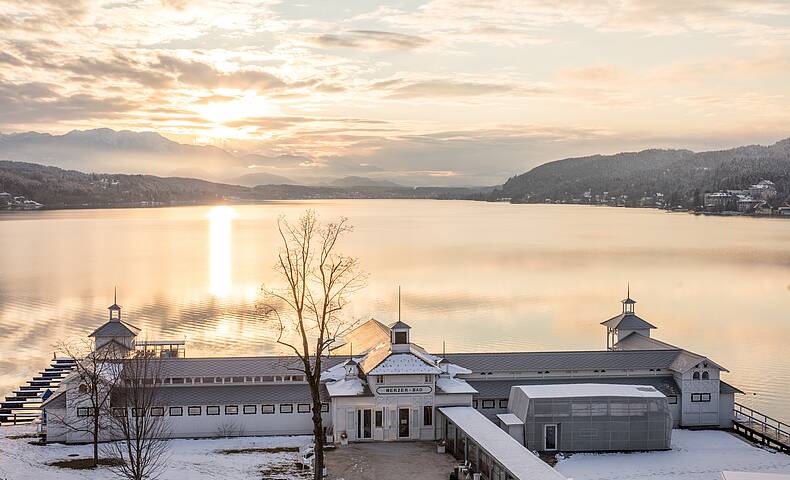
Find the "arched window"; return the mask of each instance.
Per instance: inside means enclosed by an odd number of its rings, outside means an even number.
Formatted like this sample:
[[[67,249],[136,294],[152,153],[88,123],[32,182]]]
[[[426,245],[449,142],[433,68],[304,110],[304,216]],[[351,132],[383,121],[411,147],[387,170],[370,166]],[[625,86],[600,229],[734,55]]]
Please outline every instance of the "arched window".
[[[709,378],[709,372],[707,371],[703,371],[701,378],[704,380],[708,380]]]
[[[84,384],[80,384],[78,388],[80,394],[81,393],[86,393],[88,392],[88,388],[86,384],[82,383]]]
[[[699,380],[700,378],[700,373],[698,372],[694,372],[693,375],[693,380]]]

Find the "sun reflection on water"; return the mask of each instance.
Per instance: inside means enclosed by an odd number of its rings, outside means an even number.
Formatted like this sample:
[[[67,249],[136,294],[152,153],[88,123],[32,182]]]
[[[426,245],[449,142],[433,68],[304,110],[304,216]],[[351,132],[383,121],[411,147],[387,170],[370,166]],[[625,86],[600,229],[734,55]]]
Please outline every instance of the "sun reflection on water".
[[[231,236],[233,219],[238,216],[235,209],[225,206],[215,206],[209,212],[210,252],[209,259],[210,263],[209,292],[215,296],[223,298],[228,296],[232,288],[231,254],[232,250]]]

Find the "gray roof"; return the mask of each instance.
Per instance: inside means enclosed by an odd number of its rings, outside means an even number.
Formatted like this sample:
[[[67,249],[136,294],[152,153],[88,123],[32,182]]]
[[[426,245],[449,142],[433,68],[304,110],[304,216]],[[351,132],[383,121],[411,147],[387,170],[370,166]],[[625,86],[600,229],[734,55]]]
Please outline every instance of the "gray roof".
[[[161,387],[156,395],[156,403],[163,406],[216,405],[269,404],[292,403],[311,403],[311,397],[309,388],[307,384],[269,384],[265,385],[242,385],[194,386]],[[117,396],[113,403],[117,404]]]
[[[261,356],[257,357],[214,357],[192,358],[168,358],[162,359],[162,377],[215,377],[238,376],[256,376],[278,374],[299,374],[297,370],[303,368],[300,360],[294,356]],[[322,371],[348,360],[346,356],[322,357]]]
[[[737,393],[740,394],[744,394],[744,392],[737,388],[723,381],[720,381],[720,393],[725,394],[733,394]]]
[[[451,362],[476,372],[500,372],[572,370],[615,369],[670,368],[681,353],[681,349],[661,350],[583,351],[548,352],[473,353],[458,353],[445,355]]]
[[[658,328],[632,313],[623,313],[601,323],[601,324],[611,328],[630,329],[655,329]]]
[[[645,385],[652,386],[667,396],[672,395],[678,396],[681,392],[672,376],[655,376],[653,377],[606,377],[584,378],[563,378],[511,380],[466,380],[478,391],[477,398],[499,398],[503,399],[509,397],[511,387],[522,385],[538,385],[591,383],[637,385]]]
[[[88,336],[93,337],[128,337],[137,336],[140,330],[138,327],[122,321],[109,321],[98,328]]]
[[[411,327],[405,323],[399,320],[398,321],[390,325],[389,329],[410,329]]]

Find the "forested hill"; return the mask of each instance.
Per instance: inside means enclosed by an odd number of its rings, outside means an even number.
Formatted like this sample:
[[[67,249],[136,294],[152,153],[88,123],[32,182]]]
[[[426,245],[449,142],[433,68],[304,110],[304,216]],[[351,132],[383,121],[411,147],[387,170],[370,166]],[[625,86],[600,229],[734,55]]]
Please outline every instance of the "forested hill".
[[[192,178],[160,177],[149,175],[107,174],[85,173],[32,163],[0,161],[0,194],[4,191],[14,196],[21,196],[43,204],[48,208],[113,207],[146,204],[160,205],[183,204],[205,204],[220,201],[252,201],[286,199],[380,198],[467,199],[473,198],[481,199],[490,192],[479,189],[440,187],[364,186],[356,187],[321,187],[290,185],[261,185],[253,187],[216,183]]]
[[[613,155],[598,155],[554,161],[537,167],[528,172],[509,179],[495,196],[511,198],[513,202],[569,201],[584,198],[584,193],[590,191],[593,196],[609,192],[610,196],[628,195],[629,202],[636,202],[643,196],[661,192],[675,204],[690,206],[703,192],[746,188],[764,178],[775,182],[778,193],[777,200],[782,201],[790,195],[790,138],[770,146],[750,145],[727,150],[696,153],[688,150],[666,150],[654,149],[633,153],[621,153]]]

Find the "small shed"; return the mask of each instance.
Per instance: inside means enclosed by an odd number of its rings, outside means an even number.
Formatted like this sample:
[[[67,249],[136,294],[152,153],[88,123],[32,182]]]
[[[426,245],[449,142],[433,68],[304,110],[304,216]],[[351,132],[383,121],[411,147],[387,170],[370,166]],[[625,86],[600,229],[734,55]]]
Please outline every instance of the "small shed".
[[[546,385],[514,386],[511,390],[508,405],[509,410],[524,423],[524,445],[531,450],[577,452],[646,450],[670,450],[672,420],[666,396],[651,386],[612,384],[558,384]]]

